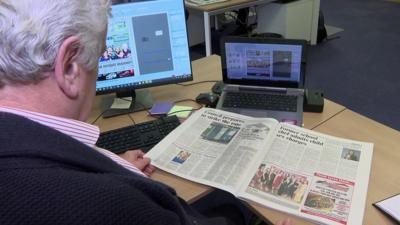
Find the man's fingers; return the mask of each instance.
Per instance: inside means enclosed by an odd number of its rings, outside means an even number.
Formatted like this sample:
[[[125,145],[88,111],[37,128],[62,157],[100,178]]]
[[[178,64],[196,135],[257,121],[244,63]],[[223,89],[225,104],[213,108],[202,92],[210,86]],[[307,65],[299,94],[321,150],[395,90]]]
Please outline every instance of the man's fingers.
[[[149,176],[155,171],[155,167],[154,166],[149,163],[151,163],[151,159],[147,157],[144,157],[145,154],[140,150],[129,150],[122,154],[120,154],[120,156],[135,166],[136,168],[140,170],[145,174]]]
[[[139,158],[143,158],[144,154],[141,150],[131,150],[127,151],[121,154],[119,154],[119,156],[132,163],[134,161],[138,159]]]
[[[139,158],[136,160],[132,162],[130,162],[136,166],[136,167],[142,171],[149,165],[151,160],[150,159],[150,158],[145,157],[143,158]]]
[[[131,154],[136,157],[140,158],[144,156],[144,153],[140,150],[130,150],[125,153]]]
[[[155,171],[156,167],[150,164],[146,166],[143,172],[147,175],[149,176]]]
[[[288,218],[284,220],[281,220],[275,223],[275,225],[293,225],[293,222]]]

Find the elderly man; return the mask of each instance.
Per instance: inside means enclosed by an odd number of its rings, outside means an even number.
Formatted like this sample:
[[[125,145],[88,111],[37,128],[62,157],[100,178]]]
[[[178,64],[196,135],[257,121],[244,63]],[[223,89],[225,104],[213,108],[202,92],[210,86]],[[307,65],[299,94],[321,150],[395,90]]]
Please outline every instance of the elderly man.
[[[105,48],[105,38],[110,7],[110,0],[0,0],[0,160],[0,224],[163,224],[169,225],[180,224],[233,224],[228,219],[220,217],[205,217],[177,197],[173,189],[146,177],[155,169],[141,151],[130,151],[120,157],[110,152],[94,147],[99,135],[99,129],[83,122],[87,119],[95,93],[98,60]]]

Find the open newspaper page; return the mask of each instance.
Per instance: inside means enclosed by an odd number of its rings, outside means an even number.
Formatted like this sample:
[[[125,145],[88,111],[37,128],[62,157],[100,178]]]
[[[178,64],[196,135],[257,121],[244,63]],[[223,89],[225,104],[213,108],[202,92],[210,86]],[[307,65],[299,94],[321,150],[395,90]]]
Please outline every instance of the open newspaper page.
[[[265,153],[265,147],[268,134],[278,125],[278,121],[271,119],[258,119],[214,109],[204,108],[194,114],[153,148],[147,155],[155,166],[166,171],[190,180],[222,189],[230,192],[235,195],[239,187],[243,182],[246,177],[246,173],[252,164],[260,161]]]
[[[373,148],[373,144],[337,138],[287,124],[279,124],[275,131],[271,132],[270,139],[265,149],[268,149],[262,161],[251,169],[253,173],[243,184],[238,195],[239,197],[250,200],[266,206],[324,224],[362,224],[366,198]]]

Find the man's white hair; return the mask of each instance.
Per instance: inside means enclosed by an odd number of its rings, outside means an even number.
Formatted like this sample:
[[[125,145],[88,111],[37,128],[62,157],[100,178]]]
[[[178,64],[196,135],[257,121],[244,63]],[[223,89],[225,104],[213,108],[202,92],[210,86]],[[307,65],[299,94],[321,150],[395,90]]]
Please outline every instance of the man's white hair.
[[[54,64],[58,50],[61,45],[68,37],[75,36],[80,37],[80,43],[76,47],[79,52],[78,60],[79,64],[89,71],[95,69],[104,44],[102,35],[106,30],[108,17],[110,13],[110,0],[0,0],[0,87],[9,84],[23,84],[34,83],[45,78],[47,73],[54,70]]]

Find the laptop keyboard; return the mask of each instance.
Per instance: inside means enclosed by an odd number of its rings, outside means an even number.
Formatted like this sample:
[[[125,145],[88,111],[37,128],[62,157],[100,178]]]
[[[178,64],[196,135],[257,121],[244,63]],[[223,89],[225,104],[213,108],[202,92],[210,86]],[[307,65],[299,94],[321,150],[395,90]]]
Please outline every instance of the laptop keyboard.
[[[297,96],[276,94],[258,93],[231,92],[227,92],[223,103],[223,107],[230,108],[237,108],[258,109],[267,110],[282,111],[297,112]]]

